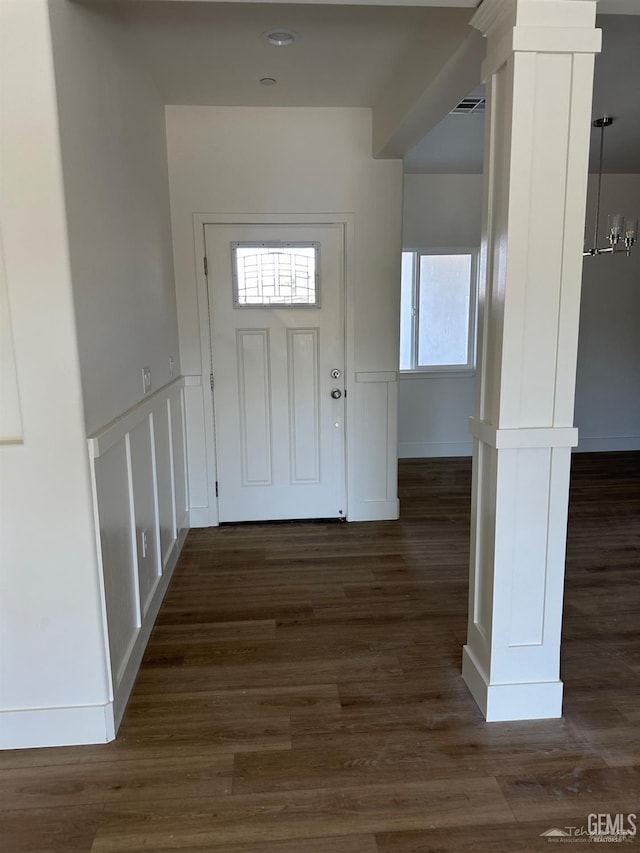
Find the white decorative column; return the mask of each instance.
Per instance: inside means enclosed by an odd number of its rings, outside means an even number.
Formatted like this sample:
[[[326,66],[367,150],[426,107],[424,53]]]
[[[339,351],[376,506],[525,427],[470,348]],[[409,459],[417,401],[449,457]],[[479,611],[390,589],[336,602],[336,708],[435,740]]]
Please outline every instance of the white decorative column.
[[[578,441],[573,416],[594,55],[600,48],[600,31],[594,28],[596,3],[589,0],[485,0],[471,22],[488,38],[483,74],[487,89],[484,210],[480,290],[478,385],[475,415],[470,421],[474,444],[469,623],[467,643],[463,651],[463,677],[488,721],[559,717],[563,706],[559,661],[571,447]]]

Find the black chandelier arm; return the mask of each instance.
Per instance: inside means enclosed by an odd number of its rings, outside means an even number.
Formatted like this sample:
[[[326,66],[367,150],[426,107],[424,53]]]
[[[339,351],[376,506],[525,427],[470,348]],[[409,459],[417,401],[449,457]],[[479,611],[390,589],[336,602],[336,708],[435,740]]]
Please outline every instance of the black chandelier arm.
[[[612,246],[600,248],[594,248],[583,251],[583,257],[591,257],[606,254],[624,254],[629,257],[631,254],[632,245],[626,246],[614,247]]]
[[[593,246],[597,246],[599,226],[601,191],[603,164],[604,129],[612,124],[613,120],[609,116],[604,116],[594,121],[592,126],[600,128],[600,140],[599,163],[596,203],[596,212],[594,228]]]

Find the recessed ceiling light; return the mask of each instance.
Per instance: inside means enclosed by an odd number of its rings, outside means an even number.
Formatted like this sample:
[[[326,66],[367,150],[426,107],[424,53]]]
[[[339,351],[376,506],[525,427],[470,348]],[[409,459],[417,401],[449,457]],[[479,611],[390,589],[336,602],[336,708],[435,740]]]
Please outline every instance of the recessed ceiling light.
[[[274,85],[278,82],[275,78],[271,77],[264,77],[259,80],[260,84],[266,86],[270,86]]]
[[[284,28],[276,28],[262,34],[262,39],[267,43],[276,46],[287,46],[293,43],[298,38],[298,34],[291,30]]]

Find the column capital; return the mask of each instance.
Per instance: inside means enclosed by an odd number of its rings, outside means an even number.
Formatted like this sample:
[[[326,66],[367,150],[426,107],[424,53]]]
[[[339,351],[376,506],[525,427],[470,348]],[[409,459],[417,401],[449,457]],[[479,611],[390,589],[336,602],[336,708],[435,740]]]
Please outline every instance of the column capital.
[[[472,26],[479,30],[486,36],[492,35],[495,29],[507,26],[550,27],[585,27],[590,28],[594,26],[596,11],[596,0],[483,0],[470,22]]]
[[[566,53],[598,53],[601,48],[601,32],[595,28],[596,0],[484,0],[469,23],[488,38],[487,58],[483,64],[483,76],[485,80],[508,60],[513,53],[522,52]]]

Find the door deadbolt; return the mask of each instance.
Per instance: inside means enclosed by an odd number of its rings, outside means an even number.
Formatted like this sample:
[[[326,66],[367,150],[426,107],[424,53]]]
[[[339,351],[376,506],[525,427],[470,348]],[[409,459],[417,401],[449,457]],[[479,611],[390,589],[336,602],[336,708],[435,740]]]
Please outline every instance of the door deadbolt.
[[[340,399],[342,395],[342,391],[338,388],[334,388],[331,392],[331,397],[334,399]]]
[[[339,369],[335,368],[336,369],[331,370],[331,377],[335,379],[339,379],[341,375],[341,371]]]

